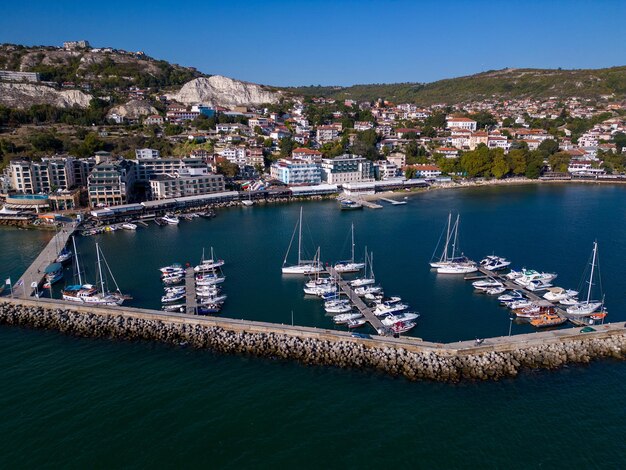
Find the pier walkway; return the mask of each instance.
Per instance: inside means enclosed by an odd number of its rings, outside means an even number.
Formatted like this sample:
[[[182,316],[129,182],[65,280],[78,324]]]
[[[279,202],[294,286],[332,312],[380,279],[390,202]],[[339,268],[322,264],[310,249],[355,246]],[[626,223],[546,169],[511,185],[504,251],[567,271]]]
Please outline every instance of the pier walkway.
[[[385,335],[389,333],[389,329],[383,325],[381,321],[354,291],[351,287],[332,266],[328,266],[326,270],[337,283],[337,284],[348,298],[377,332],[381,335]]]
[[[372,209],[380,209],[384,207],[371,201],[363,200],[359,200],[360,203],[365,207]]]
[[[62,227],[48,243],[37,257],[13,286],[13,295],[16,297],[27,298],[32,296],[43,282],[45,275],[45,270],[48,265],[54,263],[59,253],[66,245],[69,239],[76,230],[78,226],[77,222],[64,224]],[[36,282],[37,288],[31,287]]]
[[[185,285],[186,307],[186,313],[189,315],[195,315],[197,312],[197,300],[195,282],[195,273],[193,267],[187,267],[185,274]]]

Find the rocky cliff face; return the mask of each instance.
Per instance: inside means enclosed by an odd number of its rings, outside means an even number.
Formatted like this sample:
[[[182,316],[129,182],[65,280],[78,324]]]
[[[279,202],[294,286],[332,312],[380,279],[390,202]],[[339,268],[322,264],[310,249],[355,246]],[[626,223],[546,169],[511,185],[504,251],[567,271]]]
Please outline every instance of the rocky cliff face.
[[[169,99],[185,104],[196,104],[201,103],[213,106],[220,106],[229,107],[243,105],[258,105],[266,103],[277,103],[281,96],[281,93],[272,91],[265,87],[251,83],[243,82],[226,77],[217,75],[206,78],[203,77],[192,80],[184,85],[179,92],[173,94],[167,95]]]
[[[125,104],[116,106],[110,109],[108,116],[110,116],[115,113],[128,119],[137,119],[144,116],[158,113],[157,109],[151,106],[149,102],[140,100],[131,100]]]
[[[75,106],[86,108],[89,104],[92,96],[79,90],[59,90],[45,85],[22,83],[8,83],[0,82],[0,104],[8,107],[24,109],[36,104],[49,104],[54,106],[63,108]]]

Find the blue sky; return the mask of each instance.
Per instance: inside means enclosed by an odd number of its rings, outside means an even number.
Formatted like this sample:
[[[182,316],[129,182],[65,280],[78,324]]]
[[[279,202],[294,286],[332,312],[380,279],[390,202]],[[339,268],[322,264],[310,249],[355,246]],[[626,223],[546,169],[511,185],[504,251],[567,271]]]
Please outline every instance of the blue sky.
[[[572,68],[595,68],[626,64],[626,0],[567,1],[406,1],[325,1],[226,0],[218,1],[122,1],[93,2],[61,0],[29,0],[17,2],[2,0],[0,7],[0,42],[59,45],[65,40],[87,39],[95,46],[108,46],[131,50],[142,50],[154,57],[197,68],[203,72],[272,85],[348,85],[358,83],[425,82],[507,67]]]

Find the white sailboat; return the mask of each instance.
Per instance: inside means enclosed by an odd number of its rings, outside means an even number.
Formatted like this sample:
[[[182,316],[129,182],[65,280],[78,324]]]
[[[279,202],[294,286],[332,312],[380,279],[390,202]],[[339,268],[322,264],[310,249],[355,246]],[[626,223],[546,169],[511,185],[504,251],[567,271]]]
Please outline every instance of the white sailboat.
[[[62,296],[63,300],[88,304],[93,305],[118,306],[124,302],[125,297],[121,292],[106,261],[98,244],[96,242],[97,265],[100,290],[95,286],[91,284],[83,284],[82,279],[80,266],[74,238],[73,243],[76,265],[76,274],[78,278],[78,284],[66,287],[62,292]],[[106,289],[105,282],[105,278],[102,268],[103,261],[116,287],[116,292],[110,292]]]
[[[294,229],[289,246],[284,259],[282,269],[282,273],[284,274],[305,275],[318,273],[324,271],[319,260],[319,248],[316,257],[318,259],[310,260],[302,260],[302,208],[301,206],[299,220]],[[287,266],[287,261],[296,232],[298,232],[298,260],[296,265]]]
[[[441,274],[458,274],[469,273],[477,271],[478,269],[475,263],[462,254],[459,256],[455,255],[458,249],[458,233],[460,218],[458,214],[454,225],[452,225],[452,215],[449,213],[447,228],[446,239],[442,253],[439,260],[431,260],[430,266],[437,269],[437,272]]]
[[[373,270],[373,253],[370,253],[369,258],[367,252],[367,248],[365,248],[365,258],[366,262],[365,267],[365,277],[355,279],[349,282],[350,286],[355,288],[374,285],[376,281]],[[368,273],[368,266],[369,268],[369,276]]]
[[[597,242],[594,241],[591,264],[590,276],[588,282],[587,280],[588,286],[586,300],[578,303],[567,308],[565,312],[574,317],[582,317],[589,316],[603,306],[603,302],[591,300],[592,288],[594,284],[593,279],[596,268],[597,256]]]
[[[354,229],[354,223],[351,226],[351,259],[348,261],[342,261],[335,264],[334,269],[339,273],[351,273],[358,272],[365,267],[365,263],[359,263],[355,262],[355,252]]]

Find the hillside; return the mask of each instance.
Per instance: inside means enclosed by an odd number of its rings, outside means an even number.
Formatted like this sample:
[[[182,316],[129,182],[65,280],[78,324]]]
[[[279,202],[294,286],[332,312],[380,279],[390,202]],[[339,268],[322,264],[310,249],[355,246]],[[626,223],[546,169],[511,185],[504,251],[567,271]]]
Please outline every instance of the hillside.
[[[194,69],[173,64],[141,54],[115,50],[96,49],[76,50],[69,51],[49,46],[26,47],[21,45],[3,44],[0,48],[0,69],[27,72],[39,72],[43,81],[59,83],[70,82],[80,85],[89,84],[92,88],[108,90],[116,88],[126,88],[133,85],[140,87],[157,87],[180,86],[192,79],[203,75]]]
[[[411,102],[427,105],[437,103],[451,104],[488,98],[542,98],[553,96],[564,98],[574,96],[591,98],[614,93],[618,96],[626,96],[626,65],[604,69],[572,70],[532,69],[507,69],[496,71],[490,71],[469,76],[442,80],[426,84],[412,83],[357,85],[347,87],[293,87],[284,89],[296,95],[328,97],[338,99],[373,100],[381,98],[394,102]]]

